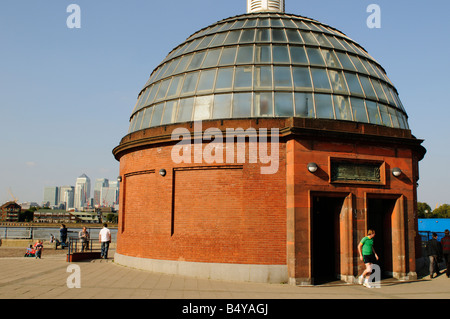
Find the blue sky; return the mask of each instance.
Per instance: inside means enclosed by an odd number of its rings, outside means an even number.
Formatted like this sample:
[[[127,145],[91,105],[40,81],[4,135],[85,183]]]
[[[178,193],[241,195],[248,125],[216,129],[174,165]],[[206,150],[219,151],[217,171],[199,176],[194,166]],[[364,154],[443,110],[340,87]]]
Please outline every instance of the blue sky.
[[[246,0],[194,0],[190,1],[122,0],[3,0],[0,6],[0,204],[11,199],[9,188],[19,201],[43,201],[43,186],[74,185],[77,177],[85,172],[92,180],[103,177],[115,180],[119,170],[119,164],[112,155],[112,150],[128,131],[128,120],[139,92],[153,70],[172,49],[198,30],[224,18],[245,13]],[[418,200],[429,203],[433,209],[437,204],[449,203],[450,170],[446,167],[450,157],[450,103],[447,96],[450,88],[450,46],[449,42],[450,22],[450,2],[442,0],[429,1],[341,0],[286,0],[286,12],[313,18],[338,29],[363,46],[384,68],[397,89],[409,116],[409,124],[414,135],[423,140],[428,153],[420,165]],[[366,26],[367,6],[373,3],[381,7],[381,29],[371,29]],[[69,29],[65,23],[69,15],[66,10],[71,3],[81,6],[81,29]]]

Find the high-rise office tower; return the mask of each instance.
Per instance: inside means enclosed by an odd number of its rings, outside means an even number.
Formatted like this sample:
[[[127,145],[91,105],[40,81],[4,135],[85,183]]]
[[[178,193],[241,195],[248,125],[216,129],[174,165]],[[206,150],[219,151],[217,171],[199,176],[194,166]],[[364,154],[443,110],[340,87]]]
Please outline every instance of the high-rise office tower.
[[[55,186],[49,186],[44,188],[44,204],[48,202],[50,206],[53,206],[58,204],[59,202],[59,194],[58,192],[59,188]]]
[[[85,207],[89,205],[90,192],[91,184],[89,177],[84,174],[81,175],[81,176],[77,178],[75,187],[74,204],[75,209],[80,210]]]
[[[110,181],[108,186],[106,187],[102,187],[101,192],[101,202],[100,206],[108,207],[112,207],[118,203],[119,185],[117,181]]]
[[[59,202],[65,204],[65,209],[67,210],[71,208],[74,208],[74,186],[66,186],[68,185],[59,187],[60,191],[59,192]]]
[[[102,188],[104,187],[108,187],[109,185],[109,180],[105,178],[100,178],[96,179],[94,187],[94,206],[99,207],[103,205],[102,196],[101,198]]]

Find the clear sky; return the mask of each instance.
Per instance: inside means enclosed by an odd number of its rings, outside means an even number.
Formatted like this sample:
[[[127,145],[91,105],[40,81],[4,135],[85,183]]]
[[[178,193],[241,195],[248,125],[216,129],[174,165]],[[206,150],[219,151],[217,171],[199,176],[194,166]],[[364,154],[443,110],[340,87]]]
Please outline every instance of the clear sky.
[[[93,183],[96,178],[116,179],[119,171],[119,164],[112,155],[112,150],[127,133],[129,118],[138,94],[152,71],[174,47],[183,42],[189,35],[219,20],[246,12],[246,0],[180,0],[166,1],[144,0],[1,0],[0,5],[0,204],[12,199],[9,189],[20,202],[31,201],[42,203],[44,186],[74,185],[77,177],[85,172]],[[389,77],[398,90],[409,117],[409,124],[414,135],[424,141],[427,152],[425,159],[420,162],[419,201],[426,202],[434,209],[437,204],[450,203],[450,169],[446,166],[450,159],[450,104],[448,96],[450,89],[450,2],[445,0],[424,1],[350,0],[286,0],[286,12],[313,18],[338,29],[363,46],[386,70]],[[366,23],[368,16],[367,7],[373,3],[381,7],[381,29],[369,29]],[[77,4],[81,9],[81,29],[70,29],[65,22],[70,15],[66,8],[71,4]]]

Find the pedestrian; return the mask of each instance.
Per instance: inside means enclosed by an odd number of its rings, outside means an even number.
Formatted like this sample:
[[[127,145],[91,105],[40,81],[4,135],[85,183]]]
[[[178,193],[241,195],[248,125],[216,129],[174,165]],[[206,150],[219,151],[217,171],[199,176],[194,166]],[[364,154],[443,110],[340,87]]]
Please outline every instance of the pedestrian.
[[[79,233],[79,237],[81,246],[81,252],[87,251],[89,242],[89,234],[87,231],[86,227],[82,227],[82,229]]]
[[[364,262],[366,268],[359,278],[359,284],[363,284],[364,281],[364,287],[372,288],[369,282],[369,278],[372,273],[373,269],[373,264],[379,259],[377,255],[373,246],[374,242],[373,239],[375,236],[375,231],[370,229],[367,234],[367,236],[363,238],[360,242],[358,246],[358,251],[360,256],[360,260]]]
[[[449,279],[450,275],[450,236],[449,231],[447,228],[444,233],[446,235],[441,239],[441,243],[443,251],[443,256],[445,261],[446,267],[446,274]]]
[[[35,254],[36,260],[37,258],[41,259],[43,247],[43,243],[42,240],[37,240],[35,246],[34,244]]]
[[[35,253],[36,253],[35,249],[34,249],[32,244],[31,243],[27,249],[26,248],[26,252],[24,256],[25,257],[35,257]]]
[[[439,269],[438,260],[443,257],[442,256],[442,248],[441,244],[437,239],[437,235],[436,233],[432,233],[432,239],[428,241],[427,246],[427,253],[429,257],[430,263],[429,269],[430,273],[430,279],[432,279],[435,272],[437,277],[440,274]]]
[[[61,244],[66,243],[67,237],[67,229],[65,225],[63,224],[61,224],[60,231],[60,240]]]
[[[107,227],[107,223],[104,223],[103,226],[102,230],[99,233],[99,241],[101,244],[101,258],[103,259],[107,259],[108,252],[109,248],[109,245],[111,241],[111,233],[109,229]]]

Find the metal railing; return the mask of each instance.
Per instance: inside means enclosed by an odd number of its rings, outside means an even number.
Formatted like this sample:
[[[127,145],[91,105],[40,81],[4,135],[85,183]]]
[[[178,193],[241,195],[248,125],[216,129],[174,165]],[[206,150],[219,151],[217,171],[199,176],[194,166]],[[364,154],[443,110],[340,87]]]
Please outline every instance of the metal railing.
[[[90,252],[88,253],[97,252],[101,252],[101,243],[98,242],[98,239],[96,240],[91,239],[85,242],[83,242],[79,239],[70,237],[67,243],[68,253],[69,257],[72,254],[82,252]]]
[[[60,228],[57,226],[53,227],[33,226],[16,226],[0,225],[0,239],[28,239],[35,240],[39,239],[45,241],[53,239],[60,239]],[[68,230],[68,237],[78,237],[78,234],[82,227],[77,227],[71,226]],[[102,228],[98,227],[87,227],[87,230],[90,234],[91,238],[97,238],[99,232]],[[110,228],[112,239],[114,241],[117,235],[117,229],[113,227],[114,228]]]
[[[33,228],[29,227],[24,228],[12,227],[2,226],[4,227],[0,227],[0,237],[4,239],[32,239],[33,237]]]
[[[434,233],[436,233],[438,238],[437,239],[439,242],[445,235],[445,233],[443,232],[425,231],[419,231],[419,235],[421,236],[422,244],[423,248],[427,243],[430,239],[431,240],[433,232]]]

